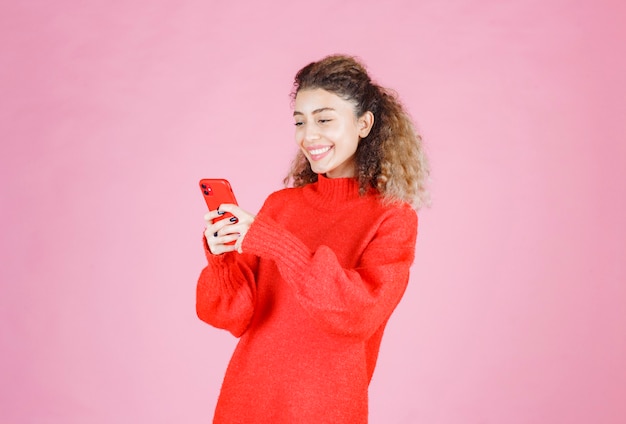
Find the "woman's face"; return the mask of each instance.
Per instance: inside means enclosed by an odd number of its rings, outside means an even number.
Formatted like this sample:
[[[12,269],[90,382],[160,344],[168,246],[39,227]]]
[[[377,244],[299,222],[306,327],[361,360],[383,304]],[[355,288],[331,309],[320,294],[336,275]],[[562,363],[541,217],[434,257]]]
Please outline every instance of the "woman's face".
[[[353,102],[345,100],[333,93],[322,89],[301,90],[297,93],[295,101],[294,116],[296,128],[295,135],[296,142],[307,158],[313,171],[318,174],[324,174],[329,178],[354,177],[355,173],[355,154],[360,138],[367,136],[373,123],[373,115],[368,111],[361,117],[357,117],[354,110],[355,106]]]

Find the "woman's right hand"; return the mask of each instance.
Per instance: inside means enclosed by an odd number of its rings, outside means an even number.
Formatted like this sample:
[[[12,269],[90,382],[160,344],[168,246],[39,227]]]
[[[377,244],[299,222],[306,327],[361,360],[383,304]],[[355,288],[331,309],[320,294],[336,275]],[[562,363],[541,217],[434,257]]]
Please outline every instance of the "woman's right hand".
[[[204,216],[207,226],[204,234],[207,241],[207,245],[212,254],[217,255],[228,252],[235,251],[242,253],[242,243],[252,223],[254,222],[255,216],[245,211],[236,205],[232,204],[223,204],[215,211],[211,211]],[[228,219],[222,219],[215,221],[218,217],[227,212],[234,215]]]
[[[206,228],[204,233],[208,248],[212,254],[217,255],[236,250],[235,244],[226,244],[237,240],[239,237],[239,233],[229,231],[227,227],[236,222],[235,216],[228,219],[215,220],[223,214],[217,211],[209,211],[204,217],[206,224]]]

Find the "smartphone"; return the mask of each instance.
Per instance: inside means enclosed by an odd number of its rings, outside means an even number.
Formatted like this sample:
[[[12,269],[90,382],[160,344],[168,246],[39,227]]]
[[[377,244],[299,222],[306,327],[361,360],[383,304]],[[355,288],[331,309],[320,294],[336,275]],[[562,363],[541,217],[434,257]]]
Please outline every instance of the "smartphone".
[[[226,179],[201,179],[199,185],[203,196],[207,206],[210,211],[217,210],[220,205],[226,203],[237,204],[237,202],[230,184]],[[226,213],[218,218],[214,221],[232,217],[231,213]]]

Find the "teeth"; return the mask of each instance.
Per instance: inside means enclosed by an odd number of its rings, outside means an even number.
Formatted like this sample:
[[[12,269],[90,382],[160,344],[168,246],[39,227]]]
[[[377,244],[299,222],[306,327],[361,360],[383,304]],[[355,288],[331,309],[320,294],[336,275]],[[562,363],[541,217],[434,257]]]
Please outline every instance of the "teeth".
[[[328,151],[331,147],[329,146],[321,148],[308,151],[313,155],[317,155],[322,154]]]

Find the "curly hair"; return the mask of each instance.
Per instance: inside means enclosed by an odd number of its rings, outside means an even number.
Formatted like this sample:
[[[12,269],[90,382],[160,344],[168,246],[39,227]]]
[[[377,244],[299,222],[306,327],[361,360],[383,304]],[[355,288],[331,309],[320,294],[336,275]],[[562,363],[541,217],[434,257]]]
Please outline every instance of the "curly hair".
[[[394,91],[380,86],[372,81],[363,64],[353,57],[342,55],[331,55],[319,61],[311,63],[303,68],[296,74],[291,95],[294,102],[299,90],[323,89],[355,104],[355,116],[360,117],[369,110],[374,116],[374,124],[369,134],[360,140],[355,155],[356,168],[355,177],[359,183],[360,191],[362,195],[373,188],[378,191],[385,203],[392,203],[400,201],[408,202],[416,209],[429,204],[430,200],[427,184],[430,171],[422,140]],[[285,180],[285,184],[300,187],[317,181],[318,177],[312,169],[305,155],[299,151]]]

